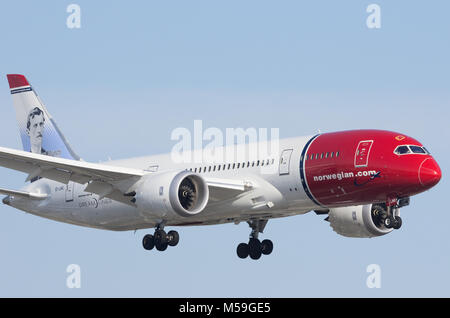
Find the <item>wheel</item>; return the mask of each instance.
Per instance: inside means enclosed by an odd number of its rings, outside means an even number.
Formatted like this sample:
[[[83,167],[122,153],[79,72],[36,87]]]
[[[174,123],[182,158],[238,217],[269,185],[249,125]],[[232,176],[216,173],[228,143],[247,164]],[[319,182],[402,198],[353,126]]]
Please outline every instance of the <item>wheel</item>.
[[[165,243],[161,243],[155,244],[155,246],[158,251],[164,251],[168,248],[168,244],[167,242]]]
[[[167,235],[165,231],[160,229],[158,229],[157,231],[156,229],[154,236],[155,244],[162,243],[166,243],[167,241]]]
[[[143,237],[143,241],[142,242],[144,249],[148,250],[152,250],[154,248],[155,244],[154,238],[153,235],[149,234]]]
[[[266,255],[270,255],[272,253],[273,249],[273,242],[270,240],[263,240],[261,244],[261,246],[262,254]]]
[[[397,230],[398,229],[400,229],[402,225],[402,221],[401,217],[397,216],[395,217],[395,221],[393,225],[393,228]]]
[[[248,244],[244,243],[242,243],[238,245],[237,250],[237,254],[239,258],[244,259],[248,257],[249,255],[249,248]]]
[[[385,218],[384,223],[385,227],[389,229],[392,228],[395,223],[395,218],[394,220],[393,216],[390,216]]]
[[[168,245],[173,247],[176,246],[179,242],[179,235],[177,231],[169,231],[167,235],[168,239]]]
[[[166,232],[163,230],[156,230],[154,236],[154,240],[156,249],[159,251],[164,251],[167,249],[168,245],[168,240]]]
[[[251,238],[248,245],[249,247],[249,253],[251,259],[256,260],[260,258],[262,254],[262,249],[260,241],[257,239]]]

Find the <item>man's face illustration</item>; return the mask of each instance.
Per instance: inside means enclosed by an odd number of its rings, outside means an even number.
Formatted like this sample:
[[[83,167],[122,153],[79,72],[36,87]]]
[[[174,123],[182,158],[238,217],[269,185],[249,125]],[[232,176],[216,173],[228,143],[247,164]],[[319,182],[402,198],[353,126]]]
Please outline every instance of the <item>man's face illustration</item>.
[[[30,116],[29,121],[28,136],[29,134],[32,151],[33,152],[35,152],[40,153],[42,145],[42,142],[44,126],[45,121],[44,117],[44,113],[41,112],[40,114],[35,114]]]
[[[41,115],[36,115],[30,119],[30,138],[37,140],[39,139],[42,140],[42,136],[44,125],[44,119],[43,114],[39,114]]]

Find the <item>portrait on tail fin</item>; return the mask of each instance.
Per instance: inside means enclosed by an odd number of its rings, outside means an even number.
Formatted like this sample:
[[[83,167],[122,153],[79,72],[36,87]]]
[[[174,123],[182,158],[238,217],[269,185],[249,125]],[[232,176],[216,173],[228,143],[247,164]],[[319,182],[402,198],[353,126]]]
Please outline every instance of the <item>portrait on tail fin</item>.
[[[28,114],[27,125],[27,134],[30,138],[30,145],[32,153],[45,154],[45,150],[42,149],[42,145],[43,133],[45,122],[45,117],[43,112],[40,108],[36,107]]]
[[[28,115],[27,120],[26,128],[27,134],[30,139],[30,152],[35,153],[59,157],[61,152],[62,151],[47,151],[42,147],[43,141],[43,137],[45,125],[45,121],[46,121],[44,112],[38,107],[34,107]]]

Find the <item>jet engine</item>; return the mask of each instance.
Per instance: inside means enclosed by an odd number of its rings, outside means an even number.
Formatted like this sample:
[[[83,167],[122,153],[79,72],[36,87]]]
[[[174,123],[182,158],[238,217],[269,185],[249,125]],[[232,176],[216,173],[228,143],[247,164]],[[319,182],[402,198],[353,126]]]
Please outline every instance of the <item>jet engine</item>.
[[[368,238],[380,236],[390,233],[393,230],[385,227],[383,221],[386,214],[386,206],[383,204],[371,204],[367,205],[354,206],[330,209],[328,215],[329,215],[327,219],[335,232],[343,236],[361,238]],[[394,209],[394,215],[399,216],[399,209]]]
[[[149,174],[137,185],[134,201],[141,213],[147,214],[158,217],[163,217],[169,214],[187,217],[197,215],[203,211],[209,199],[209,191],[207,183],[200,175],[187,171],[176,171],[172,172],[168,172]]]

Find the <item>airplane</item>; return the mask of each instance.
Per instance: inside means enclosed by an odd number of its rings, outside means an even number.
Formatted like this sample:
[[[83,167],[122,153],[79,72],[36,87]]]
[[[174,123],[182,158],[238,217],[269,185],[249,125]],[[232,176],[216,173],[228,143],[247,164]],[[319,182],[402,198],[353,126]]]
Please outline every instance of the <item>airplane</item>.
[[[86,162],[75,153],[50,114],[24,75],[7,74],[24,150],[0,147],[0,166],[27,173],[26,184],[21,190],[0,189],[0,193],[5,195],[4,204],[40,217],[85,227],[116,231],[154,229],[154,233],[145,235],[142,241],[143,249],[163,251],[178,244],[180,235],[174,229],[166,233],[166,227],[200,226],[247,222],[251,230],[248,243],[240,243],[235,250],[240,259],[249,258],[255,260],[272,253],[274,245],[269,238],[261,241],[259,237],[270,219],[299,215],[314,211],[317,215],[324,215],[335,232],[346,237],[369,238],[386,235],[402,226],[400,209],[410,204],[410,197],[431,189],[441,180],[441,169],[428,150],[417,140],[404,134],[389,131],[368,129],[333,132],[278,140],[278,151],[259,157],[249,150],[250,143],[227,146],[245,150],[246,158],[210,162],[174,162],[170,154],[157,155],[97,163]]]

